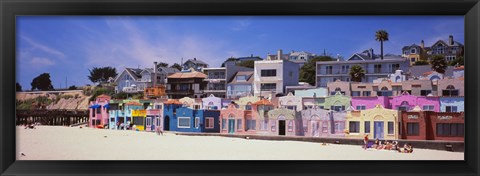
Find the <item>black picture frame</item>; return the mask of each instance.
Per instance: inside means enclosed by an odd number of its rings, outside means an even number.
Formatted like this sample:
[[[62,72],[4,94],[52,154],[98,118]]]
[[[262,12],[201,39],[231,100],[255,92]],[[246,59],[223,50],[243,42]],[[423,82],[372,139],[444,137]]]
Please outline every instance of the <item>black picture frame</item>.
[[[479,99],[478,90],[480,77],[478,72],[480,55],[479,53],[480,5],[478,0],[322,0],[216,0],[162,0],[158,1],[144,0],[109,0],[103,1],[83,0],[0,0],[1,17],[0,24],[1,42],[0,51],[1,55],[0,66],[1,73],[0,88],[0,169],[1,175],[156,175],[320,175],[415,175],[479,175],[479,110]],[[15,18],[19,15],[465,15],[465,60],[467,67],[465,71],[465,124],[466,128],[465,141],[465,161],[15,161],[15,154],[15,60]]]

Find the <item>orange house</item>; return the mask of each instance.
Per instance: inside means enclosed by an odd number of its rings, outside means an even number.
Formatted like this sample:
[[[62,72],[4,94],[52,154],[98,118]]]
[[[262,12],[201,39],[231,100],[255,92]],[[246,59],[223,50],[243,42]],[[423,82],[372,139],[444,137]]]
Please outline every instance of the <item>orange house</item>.
[[[166,93],[166,89],[164,85],[158,85],[154,87],[149,87],[145,88],[144,93],[144,97],[147,98],[159,98],[167,96]]]

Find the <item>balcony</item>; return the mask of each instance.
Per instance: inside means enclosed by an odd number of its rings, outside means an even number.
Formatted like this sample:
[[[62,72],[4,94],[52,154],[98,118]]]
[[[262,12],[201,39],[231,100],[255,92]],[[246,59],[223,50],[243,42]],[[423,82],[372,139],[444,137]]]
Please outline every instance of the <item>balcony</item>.
[[[142,92],[143,90],[143,88],[141,87],[123,87],[122,91],[128,93],[133,93]]]
[[[183,95],[194,94],[194,90],[167,90],[166,93],[169,94],[179,94]]]
[[[225,76],[226,75],[209,75],[206,79],[206,80],[211,79],[226,79]]]

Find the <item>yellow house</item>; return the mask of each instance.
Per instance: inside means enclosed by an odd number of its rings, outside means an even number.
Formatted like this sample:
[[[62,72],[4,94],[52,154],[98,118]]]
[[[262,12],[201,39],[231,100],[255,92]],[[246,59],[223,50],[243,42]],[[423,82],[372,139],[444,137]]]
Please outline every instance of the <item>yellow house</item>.
[[[133,123],[139,131],[144,131],[145,129],[146,110],[132,110]]]
[[[378,103],[374,108],[365,110],[357,111],[351,111],[347,113],[346,118],[346,125],[345,136],[349,138],[362,138],[367,134],[369,134],[369,138],[371,139],[390,140],[394,140],[398,139],[399,129],[399,125],[400,125],[398,120],[399,116],[399,111],[396,110],[386,109]]]

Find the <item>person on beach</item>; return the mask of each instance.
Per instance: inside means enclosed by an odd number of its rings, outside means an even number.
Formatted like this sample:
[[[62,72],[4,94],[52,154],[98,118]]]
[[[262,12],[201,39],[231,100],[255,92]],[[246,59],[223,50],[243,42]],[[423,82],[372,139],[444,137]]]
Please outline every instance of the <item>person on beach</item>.
[[[158,135],[162,135],[163,137],[163,130],[159,127],[157,127],[156,131]]]
[[[380,144],[380,142],[378,138],[376,139],[375,140],[375,141],[373,145],[370,147],[376,149]]]
[[[368,142],[369,138],[368,139],[368,134],[366,134],[364,138],[364,149],[366,150],[368,146]]]

